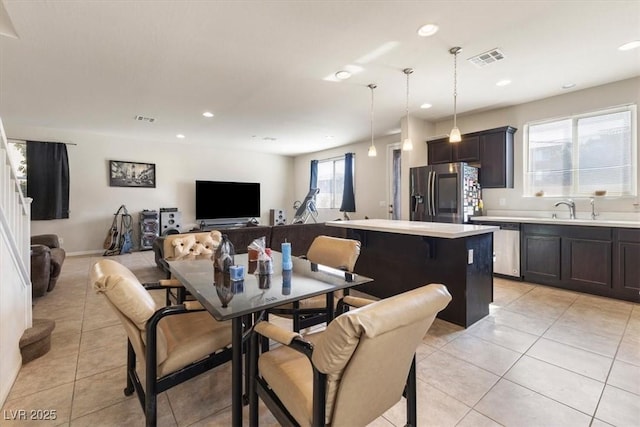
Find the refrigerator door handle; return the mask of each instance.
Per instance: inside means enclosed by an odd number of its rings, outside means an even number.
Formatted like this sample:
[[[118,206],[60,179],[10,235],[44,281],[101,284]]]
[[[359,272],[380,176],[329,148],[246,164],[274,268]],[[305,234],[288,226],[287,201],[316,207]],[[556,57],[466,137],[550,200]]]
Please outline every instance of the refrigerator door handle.
[[[435,209],[434,208],[434,203],[433,184],[434,178],[436,173],[434,171],[430,171],[429,174],[429,185],[428,183],[429,189],[429,216],[434,216]]]
[[[430,195],[430,209],[431,207],[430,215],[434,217],[436,216],[436,198],[435,191],[436,177],[437,175],[435,171],[431,172],[429,187]]]

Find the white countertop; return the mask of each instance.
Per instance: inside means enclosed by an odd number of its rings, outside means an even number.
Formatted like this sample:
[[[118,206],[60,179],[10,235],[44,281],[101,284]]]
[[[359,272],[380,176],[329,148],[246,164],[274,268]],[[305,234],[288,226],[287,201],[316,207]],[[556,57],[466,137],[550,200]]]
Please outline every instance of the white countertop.
[[[540,224],[563,225],[591,226],[602,227],[636,228],[640,228],[640,221],[609,220],[573,219],[560,219],[532,217],[489,216],[474,216],[470,218],[473,221],[507,222]]]
[[[331,226],[363,230],[375,231],[393,233],[452,239],[465,237],[489,233],[498,230],[500,227],[492,226],[483,226],[468,224],[458,224],[427,222],[396,220],[374,219],[367,219],[365,220],[329,221],[324,224]]]

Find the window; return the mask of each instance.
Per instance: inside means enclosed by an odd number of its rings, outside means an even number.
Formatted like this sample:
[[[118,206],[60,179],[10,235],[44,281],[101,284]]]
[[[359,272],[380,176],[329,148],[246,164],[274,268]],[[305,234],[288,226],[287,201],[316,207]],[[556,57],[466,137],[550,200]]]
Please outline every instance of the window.
[[[324,208],[339,209],[341,205],[344,185],[344,178],[345,162],[344,157],[322,160],[318,161],[318,179],[317,183],[320,191],[316,197],[316,204],[317,208]]]
[[[577,115],[565,118],[527,124],[525,128],[524,196],[534,195],[588,197],[594,195],[594,192],[604,190],[608,196],[635,196],[637,192],[636,183],[637,175],[636,152],[637,148],[636,125],[636,105]]]
[[[23,194],[26,196],[27,171],[26,152],[26,142],[8,142],[8,153],[13,165],[14,165],[17,170],[15,172]]]

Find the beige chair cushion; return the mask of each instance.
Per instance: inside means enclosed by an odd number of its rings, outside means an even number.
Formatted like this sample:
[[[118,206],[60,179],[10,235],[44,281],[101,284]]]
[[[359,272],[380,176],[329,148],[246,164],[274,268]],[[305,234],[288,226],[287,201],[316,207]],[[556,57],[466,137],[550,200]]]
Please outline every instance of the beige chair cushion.
[[[192,254],[196,241],[195,235],[185,235],[172,239],[173,253],[172,259],[179,260],[187,258],[191,255],[195,258],[195,255]]]
[[[216,230],[209,232],[196,233],[176,234],[166,236],[164,242],[164,255],[165,259],[170,261],[175,260],[205,259],[210,259],[221,242],[221,233]]]
[[[328,325],[325,331],[304,337],[314,342],[313,362],[317,369],[327,375],[326,423],[335,426],[366,425],[400,400],[415,350],[436,316],[452,299],[444,285],[432,284],[350,311],[338,317]],[[287,347],[279,347],[260,356],[259,367],[261,374],[297,421],[302,425],[311,425],[312,409],[312,374],[309,360],[299,353]]]
[[[135,277],[129,277],[123,274],[120,268],[112,268],[106,263],[102,263],[103,271],[99,279],[93,283],[96,291],[105,295],[111,302],[115,306],[141,330],[145,329],[146,323],[156,310],[156,306],[155,302],[149,293],[144,288]],[[122,266],[114,261],[113,263]]]
[[[230,322],[217,322],[207,311],[170,316],[163,318],[159,324],[167,343],[167,358],[158,367],[158,377],[174,372],[191,363],[207,356],[230,345],[232,341]]]
[[[311,262],[352,272],[360,253],[360,242],[355,240],[339,238],[321,235],[316,237],[312,243],[307,253],[307,257]],[[326,308],[326,297],[321,295],[299,301],[299,308],[304,309],[317,309],[321,310]],[[334,307],[344,295],[343,290],[334,291]],[[286,304],[278,307],[278,309],[293,310],[293,304]],[[291,318],[293,314],[277,313],[279,317]]]
[[[313,371],[308,358],[304,355],[287,347],[278,347],[261,355],[258,361],[258,368],[261,375],[275,392],[291,414],[302,426],[311,426],[311,418],[313,403]],[[304,336],[305,340],[316,343],[322,332]]]
[[[90,279],[96,292],[104,294],[112,306],[118,313],[132,342],[137,349],[142,351],[140,355],[144,361],[144,351],[146,336],[146,323],[157,309],[155,302],[150,294],[141,284],[132,272],[121,264],[115,261],[107,259],[94,264],[90,273]],[[157,335],[157,363],[161,364],[167,357],[167,342],[161,329]]]
[[[313,297],[298,301],[299,303],[298,307],[301,309],[321,309],[326,308],[326,295],[320,295]],[[334,291],[334,307],[338,304],[339,299],[343,297],[344,293],[342,290]],[[277,307],[280,309],[293,310],[293,303],[289,303]],[[289,317],[292,315],[286,314],[277,313],[275,314],[281,317]]]
[[[311,262],[352,272],[360,253],[360,242],[356,240],[339,238],[328,236],[317,236],[312,243],[307,253],[307,257]]]

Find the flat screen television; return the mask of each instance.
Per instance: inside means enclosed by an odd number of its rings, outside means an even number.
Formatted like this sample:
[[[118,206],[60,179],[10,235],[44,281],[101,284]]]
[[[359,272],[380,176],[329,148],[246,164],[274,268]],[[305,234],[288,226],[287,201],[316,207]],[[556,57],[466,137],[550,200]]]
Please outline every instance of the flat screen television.
[[[238,182],[208,181],[197,180],[195,185],[196,217],[196,221],[213,222],[211,223],[232,222],[235,220],[243,220],[260,217],[260,183]]]

